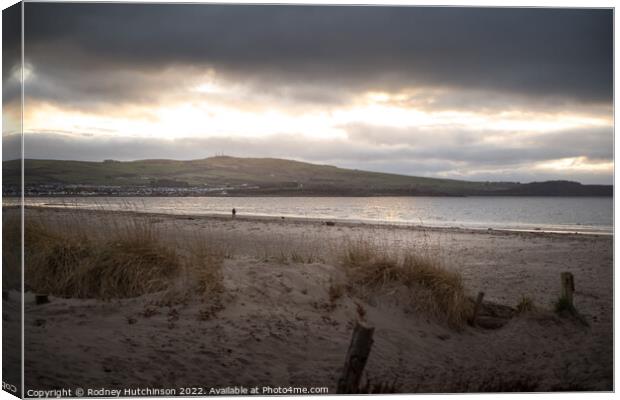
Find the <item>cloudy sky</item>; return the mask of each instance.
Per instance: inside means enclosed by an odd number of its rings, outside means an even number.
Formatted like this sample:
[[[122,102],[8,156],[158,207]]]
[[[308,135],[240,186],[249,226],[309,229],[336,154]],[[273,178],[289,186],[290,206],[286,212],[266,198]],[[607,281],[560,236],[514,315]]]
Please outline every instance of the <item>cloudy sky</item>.
[[[613,105],[612,12],[608,10],[381,7],[68,4],[27,3],[25,7],[25,147],[27,157],[82,160],[163,158],[196,159],[222,153],[235,156],[278,157],[369,170],[473,180],[528,180],[567,179],[590,183],[611,183],[613,170]],[[4,97],[18,102],[19,69],[4,68]],[[6,150],[15,142],[9,112],[3,123]]]

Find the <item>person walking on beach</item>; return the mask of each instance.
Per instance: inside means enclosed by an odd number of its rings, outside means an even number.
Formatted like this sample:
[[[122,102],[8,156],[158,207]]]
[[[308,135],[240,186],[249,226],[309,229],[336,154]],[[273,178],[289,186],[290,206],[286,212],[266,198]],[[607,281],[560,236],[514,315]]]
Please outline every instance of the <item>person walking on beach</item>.
[[[234,218],[236,215],[236,210],[234,207],[232,210],[232,217]]]

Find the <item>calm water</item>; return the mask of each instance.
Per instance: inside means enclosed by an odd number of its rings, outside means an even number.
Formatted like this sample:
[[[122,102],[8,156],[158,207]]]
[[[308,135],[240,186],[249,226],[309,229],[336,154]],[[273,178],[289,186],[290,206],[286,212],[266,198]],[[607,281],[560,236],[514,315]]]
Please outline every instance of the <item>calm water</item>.
[[[276,216],[407,224],[447,227],[510,229],[519,230],[532,230],[613,233],[613,199],[609,197],[191,197],[183,198],[177,197],[157,198],[151,197],[129,198],[30,198],[26,200],[27,204],[53,207],[74,206],[97,209],[130,209],[138,211],[177,214],[229,214],[234,206],[239,215]]]

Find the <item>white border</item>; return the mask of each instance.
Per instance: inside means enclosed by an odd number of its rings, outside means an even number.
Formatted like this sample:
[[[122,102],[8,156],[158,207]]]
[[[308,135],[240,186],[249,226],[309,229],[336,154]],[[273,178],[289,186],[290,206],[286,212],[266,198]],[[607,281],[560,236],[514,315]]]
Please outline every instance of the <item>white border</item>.
[[[325,0],[302,1],[298,0],[276,1],[245,0],[229,2],[227,3],[261,4],[310,4],[327,5],[331,4],[352,5],[397,5],[420,6],[444,6],[519,7],[549,7],[572,8],[615,8],[615,2],[607,0],[592,0],[588,1],[566,0],[562,1],[556,0],[518,1],[507,0],[503,1],[475,1],[457,0],[433,1],[391,0],[387,1],[377,0],[372,1],[368,0],[339,0],[335,1]],[[586,397],[595,399],[614,398],[614,393],[544,393],[540,394],[501,394],[502,397],[513,399],[529,399],[540,396],[550,399],[578,399]],[[486,395],[482,394],[455,394],[451,395],[399,395],[395,398],[409,397],[418,399],[448,399],[457,396],[462,399],[488,398],[497,394]],[[617,358],[616,335],[616,324],[620,302],[615,295],[616,276],[614,272],[614,385],[618,383],[619,374],[615,362]],[[203,1],[187,1],[153,0],[148,1],[132,0],[133,3],[224,3],[224,1],[207,0]],[[616,43],[618,43],[619,35],[615,29],[616,23],[616,15],[614,11],[614,100],[617,86],[615,78],[618,67],[615,56]],[[0,0],[0,4],[3,9],[15,4],[15,0]],[[5,392],[0,390],[0,400],[7,400],[16,398]],[[614,235],[614,255],[618,254],[619,246]],[[614,139],[614,160],[620,145]],[[338,396],[339,399],[358,399],[361,397],[349,396]],[[614,194],[614,211],[620,202]],[[614,189],[618,184],[620,179],[614,174]],[[386,399],[395,397],[381,395],[374,398]],[[614,108],[614,122],[619,111]],[[298,399],[299,397],[284,396],[285,399]],[[24,365],[23,350],[22,345],[22,374]],[[99,2],[94,0],[82,0],[79,2]],[[614,271],[618,263],[614,256]],[[23,33],[22,35],[22,64],[23,60]],[[22,135],[22,163],[24,149]],[[614,231],[617,225],[614,217]],[[22,86],[22,106],[23,102],[23,84]],[[124,1],[113,0],[109,3]],[[0,33],[1,31],[2,23],[0,18]],[[40,0],[30,0],[27,2],[34,2]]]

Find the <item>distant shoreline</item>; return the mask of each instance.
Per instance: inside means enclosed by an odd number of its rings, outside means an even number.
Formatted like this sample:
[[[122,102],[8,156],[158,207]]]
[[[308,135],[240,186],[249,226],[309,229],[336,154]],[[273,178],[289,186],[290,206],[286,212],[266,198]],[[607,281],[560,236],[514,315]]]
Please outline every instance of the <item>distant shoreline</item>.
[[[592,231],[557,230],[504,228],[443,226],[436,226],[405,222],[401,223],[390,221],[372,221],[351,219],[274,216],[247,214],[238,214],[233,220],[254,222],[303,224],[316,225],[326,225],[331,222],[335,226],[348,227],[400,229],[404,230],[460,233],[485,234],[489,233],[511,235],[556,236],[565,237],[569,236],[590,237],[613,237],[614,232]],[[132,216],[143,216],[184,220],[232,220],[231,216],[227,214],[210,213],[204,214],[183,214],[161,213],[149,211],[91,209],[84,208],[76,208],[71,211],[89,214],[124,214]],[[43,210],[57,212],[65,212],[70,208],[61,206],[40,206],[26,205],[25,209]],[[3,208],[15,208],[18,206],[3,206]]]
[[[114,196],[210,196],[214,195],[243,196],[419,196],[531,196],[535,195],[562,196],[613,196],[613,185],[589,184],[566,180],[531,181],[526,183],[506,181],[472,181],[397,174],[350,169],[277,158],[252,158],[218,156],[195,160],[138,160],[129,162],[110,160],[99,162],[29,159],[3,162],[5,177],[2,191],[7,194],[19,194],[22,172],[26,175],[24,191],[32,195],[61,195],[76,194]]]

